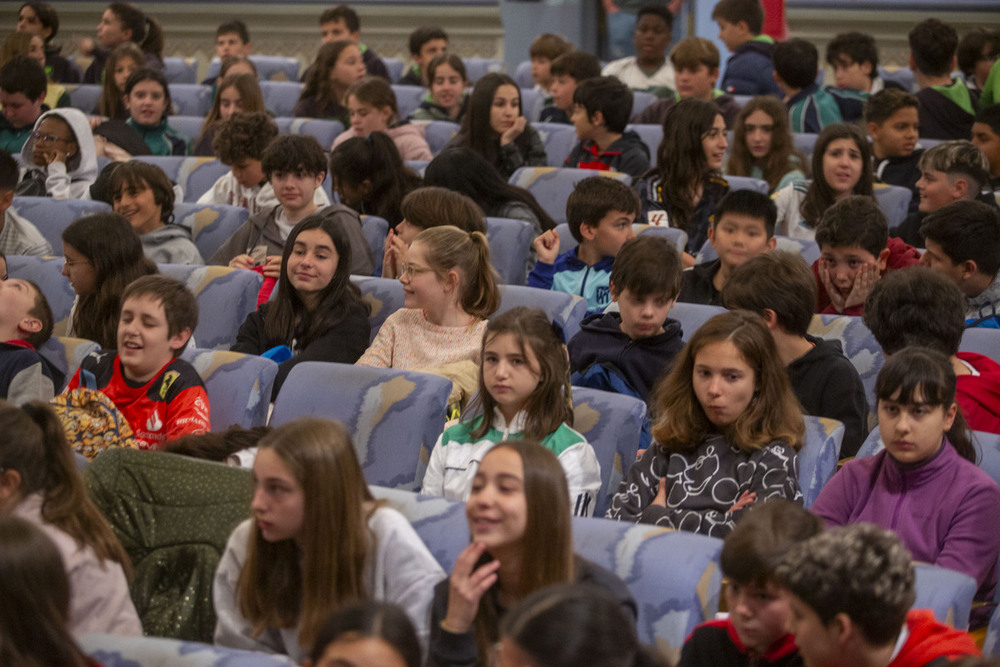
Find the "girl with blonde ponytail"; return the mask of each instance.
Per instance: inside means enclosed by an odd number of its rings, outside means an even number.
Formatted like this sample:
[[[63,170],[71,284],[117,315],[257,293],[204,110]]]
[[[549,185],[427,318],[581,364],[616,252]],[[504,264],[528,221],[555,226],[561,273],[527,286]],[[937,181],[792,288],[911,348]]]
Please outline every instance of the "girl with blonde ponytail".
[[[58,418],[45,403],[31,402],[19,407],[0,400],[0,508],[0,516],[14,515],[38,525],[56,545],[62,556],[71,590],[69,629],[75,635],[93,632],[142,636],[142,626],[129,594],[126,573],[130,568],[128,556],[94,503],[90,500]]]
[[[480,348],[488,317],[496,311],[500,303],[496,272],[490,262],[490,253],[486,236],[480,232],[467,232],[451,226],[441,226],[425,230],[415,237],[399,267],[405,296],[404,307],[388,317],[369,348],[357,363],[364,365],[426,371],[457,362],[469,361],[479,364]]]

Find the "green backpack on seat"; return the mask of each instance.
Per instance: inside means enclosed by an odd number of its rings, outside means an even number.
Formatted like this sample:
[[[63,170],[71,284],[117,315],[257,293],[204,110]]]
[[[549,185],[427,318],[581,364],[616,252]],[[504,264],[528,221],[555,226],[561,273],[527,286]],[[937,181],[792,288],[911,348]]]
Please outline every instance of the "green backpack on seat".
[[[212,598],[212,587],[214,574],[230,534],[240,522],[249,517],[252,484],[249,470],[162,452],[112,448],[96,457],[86,470],[86,480],[91,496],[110,524],[131,559],[134,571],[130,592],[147,635],[211,643],[216,621]]]

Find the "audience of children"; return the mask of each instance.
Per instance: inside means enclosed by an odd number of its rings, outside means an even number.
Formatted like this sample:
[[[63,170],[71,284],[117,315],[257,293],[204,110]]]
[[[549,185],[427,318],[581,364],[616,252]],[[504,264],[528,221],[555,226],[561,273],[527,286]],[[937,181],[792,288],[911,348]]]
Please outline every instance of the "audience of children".
[[[280,346],[289,347],[291,357],[280,363],[273,391],[275,396],[291,369],[302,361],[356,362],[368,346],[370,333],[367,305],[361,301],[360,290],[349,281],[352,248],[345,226],[333,217],[310,216],[298,223],[289,233],[281,259],[281,276],[274,299],[262,304],[257,311],[250,314],[240,328],[231,351],[260,355]]]
[[[127,219],[139,237],[147,257],[155,263],[200,265],[204,263],[187,227],[173,223],[175,195],[172,183],[160,167],[139,161],[131,161],[117,164],[111,174],[109,187],[115,212]]]
[[[552,78],[550,89],[552,100],[551,105],[544,106],[540,114],[540,121],[570,124],[570,117],[573,107],[573,98],[577,85],[584,80],[601,76],[601,64],[595,55],[581,51],[571,51],[555,59],[550,66],[550,71]]]
[[[477,232],[486,233],[485,215],[479,205],[467,195],[441,187],[429,186],[415,189],[404,197],[400,206],[402,219],[395,229],[390,229],[385,239],[382,277],[399,279],[408,247],[421,231],[439,226],[453,226],[468,232]]]
[[[829,529],[792,547],[776,568],[776,575],[791,612],[789,626],[802,659],[806,665],[860,665],[875,662],[892,667],[943,664],[964,656],[979,656],[980,652],[971,636],[936,620],[931,610],[911,610],[915,597],[915,569],[910,555],[902,541],[892,532],[867,523]]]
[[[585,80],[578,85],[573,95],[573,108],[571,120],[575,127],[578,141],[564,162],[564,167],[615,171],[626,173],[636,179],[649,169],[649,149],[636,132],[626,129],[632,109],[633,96],[629,88],[613,77],[602,76]]]
[[[18,154],[32,132],[35,124],[42,113],[49,110],[45,102],[47,87],[44,69],[37,61],[27,56],[16,56],[0,68],[0,105],[4,109],[0,121],[0,148],[12,154]]]
[[[267,113],[257,76],[252,74],[238,73],[225,75],[218,86],[212,106],[203,123],[201,133],[194,143],[193,155],[202,156],[217,156],[214,147],[214,139],[223,123],[238,113]]]
[[[424,76],[429,64],[435,57],[447,53],[449,40],[446,32],[438,26],[424,26],[416,29],[409,35],[409,52],[414,63],[397,82],[400,85],[407,85],[427,87],[428,78]]]
[[[635,56],[628,56],[611,62],[604,66],[601,72],[603,76],[615,77],[631,89],[651,93],[657,97],[668,98],[674,96],[675,76],[673,66],[667,58],[667,53],[671,43],[674,17],[670,9],[661,4],[646,4],[639,9],[634,31]]]
[[[34,126],[34,131],[21,149],[21,179],[16,190],[16,195],[46,196],[56,199],[74,199],[87,198],[90,187],[98,176],[97,159],[92,132],[85,113],[76,109],[65,108],[44,112]]]
[[[773,50],[774,76],[788,110],[792,132],[817,133],[831,124],[854,121],[862,118],[865,95],[848,89],[821,87],[816,81],[818,74],[818,51],[812,43],[800,38],[792,38],[776,45]]]
[[[636,603],[619,577],[573,553],[570,495],[565,474],[557,456],[534,440],[506,440],[495,445],[482,458],[474,477],[466,507],[471,543],[460,554],[449,578],[435,586],[430,623],[430,653],[427,666],[487,664],[491,650],[500,638],[500,626],[507,611],[531,593],[547,585],[559,583],[587,583],[601,588],[614,598],[630,620],[636,619]]]
[[[82,76],[81,70],[72,60],[61,54],[61,45],[53,41],[58,34],[59,26],[58,12],[47,2],[26,2],[21,5],[18,14],[16,27],[18,31],[31,33],[39,36],[43,39],[45,60],[44,64],[48,78],[52,81],[58,83],[79,83]]]
[[[733,128],[733,140],[725,171],[727,175],[756,178],[766,181],[772,194],[781,190],[796,180],[805,180],[805,171],[808,167],[806,159],[794,146],[786,110],[778,99],[769,95],[760,95],[746,102],[740,111]]]
[[[388,316],[369,347],[357,363],[361,365],[412,370],[432,370],[446,364],[467,361],[479,364],[482,341],[488,319],[500,306],[500,297],[496,272],[491,265],[489,246],[484,233],[464,231],[448,225],[424,230],[416,235],[406,252],[405,261],[400,264],[400,280],[404,291],[404,307]]]
[[[329,164],[333,190],[338,196],[341,203],[362,215],[374,215],[384,219],[394,228],[401,220],[400,203],[407,193],[420,186],[421,180],[417,173],[405,165],[393,139],[386,132],[374,131],[366,138],[352,137],[337,146],[330,155]]]
[[[189,340],[198,320],[198,306],[194,295],[178,280],[157,275],[138,278],[126,287],[121,297],[122,306],[117,326],[116,344],[111,348],[92,353],[85,358],[65,391],[86,386],[100,390],[112,401],[131,426],[138,444],[141,449],[161,449],[164,442],[185,434],[211,431],[209,400],[200,376],[192,366],[179,358]],[[82,373],[91,373],[96,386],[90,387]]]
[[[718,203],[729,190],[728,183],[721,177],[721,169],[728,144],[724,117],[713,103],[688,98],[677,103],[668,111],[663,124],[663,138],[658,148],[656,166],[635,184],[642,203],[640,221],[652,225],[676,227],[685,231],[688,238],[683,260],[685,268],[693,266],[695,255],[706,241],[710,217]]]
[[[0,452],[0,517],[17,517],[41,530],[57,549],[61,564],[45,574],[44,582],[64,576],[69,582],[68,596],[64,592],[61,612],[68,631],[77,636],[92,632],[141,637],[142,627],[130,595],[126,576],[131,573],[131,563],[121,544],[90,497],[58,418],[46,404],[34,400],[19,407],[0,401],[0,429],[4,433]],[[14,612],[25,615],[26,609],[10,606],[11,600],[5,597],[4,609],[0,616],[8,617]],[[32,597],[43,595],[43,581],[36,581],[32,587]],[[42,619],[30,617],[34,638]],[[7,643],[15,638],[6,636],[0,654],[7,655]],[[15,574],[5,568],[3,580],[10,581]]]
[[[953,282],[940,273],[924,267],[918,267],[889,275],[891,279],[877,283],[866,303],[865,322],[886,357],[891,357],[912,346],[928,347],[947,356],[957,381],[957,402],[966,423],[974,430],[1000,434],[1000,364],[981,354],[958,351],[964,330],[965,301]]]
[[[235,648],[285,654],[297,662],[308,654],[330,614],[345,604],[374,599],[400,605],[425,643],[428,636],[428,611],[435,585],[445,574],[406,518],[373,497],[365,480],[349,433],[342,425],[326,420],[301,418],[278,427],[262,439],[253,465],[254,490],[250,517],[233,530],[219,564],[212,592],[216,615],[215,644]]]
[[[156,266],[145,256],[141,241],[126,218],[112,213],[96,213],[76,219],[62,233],[64,264],[62,271],[76,295],[66,335],[83,338],[96,342],[105,350],[114,349],[117,344],[118,322],[122,305],[122,295],[128,285],[140,277],[156,273]]]
[[[920,260],[919,251],[897,238],[889,236],[885,215],[872,198],[852,195],[828,208],[817,227],[815,240],[821,252],[820,258],[814,262],[812,267],[818,286],[817,313],[859,316],[865,313],[865,301],[878,281],[889,272],[918,264]]]
[[[319,50],[298,99],[292,111],[292,116],[337,120],[346,126],[350,125],[349,112],[344,104],[346,95],[349,88],[363,79],[367,73],[361,52],[357,44],[351,40],[342,39],[324,44]]]
[[[607,518],[646,523],[722,538],[729,534],[750,505],[776,497],[803,502],[797,479],[797,451],[802,445],[804,426],[800,409],[772,337],[760,316],[744,311],[734,311],[714,316],[693,334],[673,363],[669,375],[657,387],[654,403],[653,443],[630,469],[611,502]]]
[[[775,204],[764,194],[750,190],[730,191],[718,204],[711,219],[707,239],[717,254],[717,259],[697,264],[684,272],[678,301],[710,305],[722,305],[721,292],[735,268],[752,258],[774,249],[776,242],[774,235],[776,212]]]
[[[966,304],[965,327],[983,327],[1000,329],[1000,282],[996,279],[1000,268],[1000,213],[992,206],[977,201],[960,201],[948,205],[927,216],[921,228],[926,248],[919,263],[942,273],[954,282],[965,297]]]
[[[443,53],[434,57],[426,67],[428,93],[414,112],[410,115],[411,120],[426,121],[447,121],[462,124],[468,108],[468,98],[465,92],[468,83],[466,70],[462,59],[454,54]]]
[[[720,556],[721,569],[725,580],[725,599],[729,613],[727,617],[706,622],[696,627],[683,646],[678,667],[714,667],[718,665],[763,665],[781,667],[802,664],[794,638],[788,631],[791,615],[787,599],[775,579],[775,567],[792,547],[822,532],[822,521],[794,503],[776,497],[752,508],[725,539]]]
[[[840,449],[839,458],[851,457],[857,453],[867,434],[868,406],[864,388],[857,370],[844,355],[840,341],[811,336],[808,332],[816,302],[816,281],[807,263],[798,255],[780,251],[773,251],[748,260],[732,272],[723,292],[723,301],[727,308],[748,310],[760,314],[771,333],[781,362],[786,368],[793,391],[805,415],[836,419],[844,425],[845,430]]]
[[[129,115],[124,103],[125,87],[131,74],[145,67],[145,59],[141,49],[132,42],[127,42],[118,46],[109,54],[103,76],[102,91],[97,106],[94,110],[94,114],[114,120],[127,121]]]
[[[583,320],[579,332],[568,342],[568,349],[573,385],[606,389],[615,385],[603,376],[610,375],[624,383],[629,393],[649,403],[654,387],[683,347],[681,324],[668,316],[676,301],[681,283],[680,255],[667,239],[657,235],[647,234],[626,241],[615,258],[609,281],[611,298],[618,306],[618,312],[597,313]]]
[[[20,405],[32,400],[49,401],[62,386],[64,380],[63,373],[37,351],[51,337],[53,328],[53,314],[45,296],[36,284],[27,280],[5,277],[0,283],[0,397],[14,405]]]
[[[623,183],[611,178],[595,176],[578,181],[567,201],[566,214],[569,231],[578,243],[576,247],[561,253],[559,236],[556,230],[552,229],[535,238],[533,244],[538,260],[528,277],[528,286],[576,295],[586,299],[589,313],[602,312],[611,302],[609,279],[614,259],[626,241],[634,236],[632,225],[640,209],[640,203],[634,191]]]
[[[989,165],[982,152],[967,140],[945,141],[921,153],[918,164],[921,176],[915,184],[920,196],[918,209],[892,230],[894,235],[918,248],[924,245],[924,239],[920,229],[926,215],[956,201],[980,199],[996,207],[992,193],[983,194],[983,190],[990,182]]]
[[[448,145],[455,147],[468,147],[481,154],[495,167],[502,177],[508,179],[518,168],[526,166],[546,166],[547,156],[540,136],[523,115],[520,91],[515,81],[507,75],[498,73],[488,73],[477,81],[470,96],[468,112],[465,116],[458,134]]]
[[[977,455],[962,411],[956,401],[956,378],[947,355],[927,348],[910,346],[892,353],[879,374],[876,389],[879,416],[878,427],[885,449],[877,455],[850,460],[824,487],[811,510],[832,527],[865,521],[895,531],[914,559],[964,573],[977,581],[975,600],[990,603],[997,580],[997,559],[1000,552],[1000,534],[980,529],[1000,520],[1000,486],[985,472],[976,466]],[[987,622],[992,604],[987,604],[974,609],[971,621],[974,628]],[[898,280],[892,286],[904,286]]]
[[[600,467],[593,448],[581,434],[572,428],[573,414],[569,383],[569,369],[564,345],[543,311],[517,306],[497,316],[488,323],[482,340],[476,409],[469,409],[476,415],[444,430],[431,453],[421,492],[464,501],[469,499],[480,463],[487,452],[500,442],[512,439],[526,439],[550,451],[557,456],[567,479],[569,505],[574,515],[589,516],[593,513],[601,483]]]
[[[320,207],[316,202],[316,190],[321,189],[327,168],[326,156],[314,137],[302,135],[284,135],[272,141],[265,150],[261,164],[264,176],[269,180],[278,201],[277,205],[251,216],[208,261],[209,264],[258,270],[267,278],[278,280],[281,276],[281,260],[287,236],[296,224],[310,215],[335,218],[347,231],[352,250],[350,272],[359,275],[371,275],[374,267],[372,256],[356,213],[341,204]]]
[[[812,157],[812,181],[795,181],[775,193],[773,197],[778,211],[776,231],[779,235],[803,239],[815,239],[817,226],[827,210],[836,203],[853,195],[860,195],[874,200],[871,149],[867,140],[855,126],[846,124],[835,124],[824,129],[817,139]]]
[[[771,95],[780,97],[782,93],[772,75],[774,68],[772,57],[774,41],[771,37],[762,33],[765,15],[761,3],[742,0],[719,0],[713,8],[711,17],[719,26],[718,38],[732,54],[727,61],[724,76],[720,86],[724,92],[735,95]]]
[[[969,139],[979,97],[978,91],[970,90],[960,78],[952,79],[951,72],[956,69],[957,61],[955,55],[958,43],[957,33],[952,26],[935,18],[929,18],[917,24],[908,34],[910,53],[909,63],[919,90],[916,95],[919,102],[920,132],[923,138],[948,140]]]
[[[423,491],[466,498],[473,541],[436,592],[431,627],[426,626],[432,586],[443,574],[412,532],[369,496],[346,432],[308,422],[280,428],[258,456],[254,517],[233,534],[216,581],[219,643],[335,661],[366,642],[378,643],[386,664],[417,664],[413,631],[397,642],[323,622],[340,600],[396,599],[431,646],[430,664],[473,663],[491,651],[544,662],[564,650],[523,629],[551,617],[551,611],[505,613],[524,597],[524,610],[559,599],[558,592],[534,591],[546,583],[594,578],[615,592],[601,604],[635,611],[622,584],[572,555],[562,523],[592,511],[601,476],[593,450],[573,428],[567,361],[583,385],[587,371],[614,372],[654,409],[656,441],[628,473],[608,515],[725,537],[745,554],[763,550],[756,564],[728,565],[730,621],[703,625],[688,641],[681,665],[726,659],[799,660],[785,623],[798,633],[803,656],[814,655],[805,624],[832,622],[813,604],[798,548],[777,571],[773,562],[816,527],[762,546],[742,534],[795,523],[790,503],[745,510],[774,495],[800,502],[794,457],[803,437],[802,413],[838,419],[847,427],[841,456],[853,456],[864,437],[865,396],[857,373],[834,343],[807,335],[812,311],[862,315],[889,359],[878,381],[879,423],[888,452],[850,464],[821,494],[816,510],[843,508],[852,516],[886,509],[873,499],[901,479],[953,488],[935,496],[931,528],[899,530],[916,558],[967,572],[981,584],[977,599],[992,600],[998,549],[979,533],[948,541],[949,517],[995,502],[1000,489],[974,468],[963,419],[979,430],[1000,432],[1000,371],[988,358],[956,351],[965,326],[999,326],[995,294],[1000,215],[987,193],[1000,173],[1000,106],[974,111],[994,94],[987,76],[998,42],[987,30],[972,31],[957,49],[966,82],[951,79],[957,34],[940,20],[924,20],[910,32],[911,64],[921,91],[915,98],[880,79],[875,41],[864,33],[839,33],[826,47],[838,91],[817,86],[815,47],[760,37],[759,2],[720,0],[712,14],[732,55],[722,89],[737,94],[774,93],[772,69],[791,109],[772,96],[749,100],[738,114],[728,173],[767,180],[778,207],[749,190],[730,194],[720,171],[736,101],[715,89],[719,52],[700,38],[682,40],[666,62],[672,16],[666,8],[643,7],[634,34],[638,57],[608,65],[628,86],[670,96],[649,108],[665,130],[652,171],[645,146],[625,128],[633,93],[600,75],[597,59],[548,34],[532,44],[533,78],[545,98],[544,121],[574,121],[580,142],[565,165],[624,171],[637,178],[641,204],[621,182],[597,176],[578,185],[566,207],[577,250],[560,254],[554,223],[530,194],[505,182],[518,166],[547,164],[540,137],[523,116],[519,89],[510,77],[489,73],[465,97],[466,70],[437,26],[413,31],[407,83],[430,90],[413,119],[462,122],[452,146],[427,167],[427,189],[402,160],[432,158],[419,126],[399,119],[393,90],[382,80],[384,64],[360,42],[357,14],[341,4],[322,15],[323,45],[295,110],[345,122],[328,165],[315,139],[277,136],[253,73],[223,77],[194,152],[218,155],[231,169],[200,202],[245,205],[252,217],[212,260],[259,271],[277,284],[277,295],[243,323],[234,350],[258,354],[286,345],[293,356],[280,366],[275,394],[294,363],[315,359],[434,371],[453,363],[478,365],[481,409],[444,432],[431,456]],[[83,364],[126,416],[143,447],[158,449],[169,436],[210,429],[208,397],[194,369],[178,359],[197,321],[197,303],[180,283],[155,276],[153,263],[188,260],[148,246],[163,233],[200,256],[185,230],[170,223],[175,190],[160,169],[131,161],[108,172],[116,212],[80,218],[64,232],[65,273],[77,295],[68,332],[102,344]],[[71,63],[52,48],[47,62],[35,53],[0,69],[0,143],[21,150],[22,186],[14,160],[0,153],[0,252],[50,254],[48,242],[10,208],[13,194],[86,199],[96,174],[97,148],[83,112],[47,109],[38,74],[72,78]],[[163,42],[157,24],[129,5],[113,2],[103,17],[91,80],[105,76],[99,113],[128,123],[154,154],[187,154],[186,142],[169,127],[170,90],[156,67]],[[566,352],[540,313],[517,309],[485,321],[500,305],[483,216],[523,218],[535,226],[533,285],[582,295],[593,313],[616,301],[619,312],[588,317]],[[0,382],[13,402],[47,398],[62,384],[59,372],[35,351],[50,336],[53,317],[37,285],[17,278],[0,283]],[[357,215],[330,202],[321,185],[328,169],[341,202],[389,221],[382,275],[401,279],[407,307],[390,316],[368,350],[368,311],[348,274],[370,275],[373,264]],[[75,491],[57,519],[39,498],[32,511],[103,576],[122,577],[128,561],[106,527],[75,534],[97,517]],[[872,195],[873,179],[915,190],[914,214],[891,237]],[[680,325],[668,316],[676,299],[719,304],[750,310],[714,317],[682,351]],[[864,112],[872,148],[852,126],[834,124],[816,140],[810,186],[789,134],[851,117],[870,93]],[[0,446],[1,514],[38,496]],[[251,47],[245,24],[237,20],[218,26],[215,52],[228,65],[242,65]],[[348,528],[347,546],[319,559],[308,546],[330,541],[313,518],[335,506]],[[59,28],[49,5],[31,2],[19,10],[18,27],[48,44]],[[774,232],[817,241],[822,253],[811,275],[801,258],[770,250]],[[678,226],[689,234],[683,258],[660,236],[633,238],[632,221],[640,210],[646,223]],[[48,439],[48,409],[27,402],[23,409],[0,406],[0,421],[27,418]],[[887,635],[870,636],[865,626],[854,648],[871,649],[898,636],[904,612],[896,609]],[[681,274],[708,239],[720,258]],[[97,589],[104,600],[128,599],[124,580]],[[920,262],[936,270],[894,271],[919,260],[906,241],[928,248]],[[690,480],[731,487],[722,495],[693,493]],[[970,138],[927,150],[915,147],[924,138]],[[320,492],[333,473],[348,491]],[[302,581],[275,597],[295,566]],[[791,614],[782,604],[776,581],[790,590]],[[421,581],[398,593],[393,576]],[[300,497],[289,515],[278,494]],[[930,621],[917,619],[904,650]],[[565,564],[543,574],[526,563]],[[974,610],[974,623],[984,622],[989,606]],[[966,636],[947,635],[961,654]],[[932,416],[938,432],[915,428]],[[78,371],[67,389],[84,385]]]
[[[594,585],[565,583],[549,585],[527,596],[503,618],[500,629],[501,639],[496,649],[499,665],[536,665],[550,667],[565,665],[596,664],[629,667],[665,667],[666,663],[662,655],[640,643],[631,619],[618,600],[608,592]]]
[[[345,141],[353,137],[367,138],[374,132],[382,132],[388,135],[394,142],[403,161],[417,160],[430,161],[433,156],[425,138],[423,126],[401,120],[394,91],[386,80],[378,77],[369,77],[350,87],[345,98],[349,114],[350,127],[338,136],[334,141],[331,149],[335,149]]]
[[[164,38],[159,22],[154,18],[147,16],[134,4],[118,1],[110,3],[103,13],[96,30],[96,44],[81,44],[81,50],[86,54],[89,49],[93,58],[83,76],[83,84],[99,84],[105,71],[106,61],[110,52],[122,44],[132,42],[140,47],[144,56],[144,62],[142,66],[162,71],[163,67],[162,53]]]
[[[243,112],[232,115],[228,120],[221,123],[213,143],[213,150],[222,163],[230,167],[230,172],[220,177],[213,186],[198,199],[199,204],[233,205],[245,208],[254,216],[279,204],[271,181],[265,176],[262,165],[263,156],[268,146],[279,134],[277,126],[267,113],[259,112],[250,113]],[[313,202],[318,208],[329,205],[330,201],[324,188],[319,187],[314,190]]]
[[[395,604],[370,600],[343,606],[328,618],[317,634],[310,656],[302,662],[307,667],[340,667],[347,664],[356,667],[421,667],[423,663],[421,646],[412,622],[404,610]]]
[[[69,627],[71,590],[69,579],[63,571],[63,559],[55,544],[42,530],[26,520],[12,516],[0,518],[0,566],[5,574],[0,583],[0,594],[4,601],[4,608],[0,612],[0,635],[4,640],[0,656],[6,664],[57,664],[69,667],[89,667],[95,664],[77,645]]]
[[[912,95],[896,88],[888,88],[872,95],[865,104],[865,121],[868,135],[871,139],[871,150],[874,161],[874,177],[880,182],[907,188],[912,194],[909,212],[914,213],[920,205],[920,192],[916,185],[920,177],[919,162],[924,151],[917,148],[919,129],[918,100]]]
[[[825,61],[833,69],[836,88],[850,90],[873,95],[887,88],[903,89],[895,82],[887,82],[880,76],[878,68],[879,56],[874,36],[858,32],[848,32],[836,35],[827,45]]]

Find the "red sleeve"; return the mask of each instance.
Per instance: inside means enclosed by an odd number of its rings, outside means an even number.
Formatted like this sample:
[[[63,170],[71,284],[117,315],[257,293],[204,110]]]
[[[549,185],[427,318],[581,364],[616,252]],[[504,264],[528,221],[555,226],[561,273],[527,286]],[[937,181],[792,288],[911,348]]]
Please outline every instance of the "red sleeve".
[[[168,404],[167,415],[167,423],[165,424],[166,440],[171,440],[184,435],[205,433],[211,431],[209,399],[203,386],[193,386],[183,390]]]
[[[63,393],[73,390],[79,387],[80,377],[80,369],[78,368],[65,388]]]

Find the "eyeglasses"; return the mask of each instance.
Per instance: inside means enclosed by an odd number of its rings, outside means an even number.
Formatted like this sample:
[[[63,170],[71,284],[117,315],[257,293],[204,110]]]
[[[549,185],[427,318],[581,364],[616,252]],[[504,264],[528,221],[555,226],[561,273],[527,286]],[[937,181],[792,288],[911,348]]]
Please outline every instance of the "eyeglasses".
[[[73,261],[68,259],[64,257],[64,265],[71,268],[76,265],[80,265],[89,264],[90,262],[85,259],[77,260]]]
[[[54,143],[60,142],[69,143],[74,142],[74,140],[53,135],[47,134],[43,134],[39,132],[34,132],[32,136],[39,142]]]
[[[412,278],[423,273],[433,270],[433,269],[417,267],[412,264],[403,261],[400,266],[400,277],[407,276],[407,275]]]

